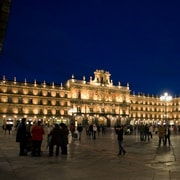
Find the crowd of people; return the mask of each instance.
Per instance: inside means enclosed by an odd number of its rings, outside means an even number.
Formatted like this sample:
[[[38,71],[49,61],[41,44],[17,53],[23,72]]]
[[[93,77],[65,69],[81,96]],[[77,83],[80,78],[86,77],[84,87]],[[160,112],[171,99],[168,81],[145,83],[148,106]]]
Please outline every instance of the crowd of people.
[[[68,143],[68,135],[71,134],[72,138],[81,141],[83,129],[84,129],[86,135],[95,140],[100,134],[105,136],[106,129],[104,125],[99,125],[95,123],[84,126],[81,123],[76,126],[72,123],[69,128],[63,123],[57,124],[57,123],[52,126],[49,131],[46,135],[47,139],[47,143],[48,155],[51,156],[55,155],[59,157],[60,151],[62,155],[67,155],[68,153],[67,147]],[[44,126],[41,120],[33,123],[26,120],[26,118],[22,118],[21,122],[17,124],[16,131],[16,142],[19,142],[19,156],[26,156],[29,151],[32,156],[42,156],[42,150],[41,148],[45,133]],[[129,135],[133,134],[135,135],[139,134],[140,141],[148,142],[152,139],[155,134],[158,138],[158,146],[165,145],[171,145],[171,131],[169,125],[159,124],[156,126],[149,124],[144,124],[142,123],[137,126],[131,127]],[[125,155],[126,151],[123,145],[124,135],[127,135],[127,125],[119,125],[115,127],[115,132],[117,136],[118,148],[118,155]],[[173,129],[176,134],[176,129],[173,127]]]
[[[86,135],[93,138],[95,140],[98,135],[99,137],[100,133],[103,135],[105,134],[105,126],[101,124],[101,125],[94,123],[95,124],[91,124],[87,125],[84,127],[86,132]],[[82,130],[83,132],[83,127],[81,123],[77,125],[77,134],[75,131],[75,125],[73,124],[70,125],[70,131],[73,138],[79,138],[77,139],[81,140]]]
[[[138,127],[139,132],[140,136],[140,140],[143,141],[151,141],[149,140],[153,138],[153,131],[157,136],[158,134],[159,139],[158,144],[160,146],[162,145],[160,144],[167,145],[168,142],[169,147],[171,143],[170,141],[170,137],[171,133],[170,126],[167,124],[160,123],[159,125],[152,127],[154,126],[146,124],[144,125],[145,124],[140,124]],[[177,132],[175,131],[174,131],[175,133]]]
[[[67,150],[68,138],[69,130],[65,124],[64,123],[60,123],[60,126],[59,124],[55,124],[54,128],[52,129],[48,135],[49,141],[48,140],[49,144],[49,156],[53,156],[54,145],[56,148],[55,156],[59,156],[59,149],[61,146],[61,154],[63,155],[67,155]]]
[[[135,135],[139,134],[140,138],[140,141],[144,141],[144,142],[148,141],[149,142],[153,137],[153,135],[157,135],[158,137],[158,146],[164,145],[163,146],[169,145],[170,147],[171,145],[171,133],[173,129],[175,135],[176,133],[177,135],[177,130],[175,125],[172,130],[171,128],[170,130],[170,125],[161,123],[155,126],[141,123],[141,124],[135,127],[134,127],[134,135]],[[126,135],[125,130],[127,130],[127,126],[119,125],[118,125],[114,127],[115,129],[115,133],[117,134],[118,150],[118,155],[125,155],[126,153],[125,149],[123,145],[123,136]],[[133,130],[129,131],[132,132],[133,132]],[[133,133],[129,133],[132,134],[133,134]]]
[[[19,142],[19,156],[26,156],[29,151],[30,151],[32,156],[41,156],[42,154],[41,146],[44,138],[45,132],[44,127],[41,120],[40,120],[36,122],[32,125],[30,123],[26,122],[26,118],[22,118],[21,122],[18,125],[16,131],[16,142]],[[51,130],[47,135],[47,147],[49,150],[49,156],[53,156],[54,152],[54,147],[56,147],[55,154],[57,156],[59,156],[59,150],[61,146],[61,154],[66,155],[67,155],[67,150],[68,138],[69,130],[65,124],[63,123],[59,123],[61,124],[55,124],[53,128]]]
[[[158,146],[159,145],[160,147],[162,142],[163,145],[167,145],[167,142],[170,147],[171,143],[170,138],[171,132],[169,126],[170,125],[166,125],[160,124],[158,128],[159,142]]]
[[[83,127],[81,123],[77,125],[77,127],[76,128],[74,123],[71,124],[69,128],[63,123],[57,124],[57,123],[52,126],[49,131],[46,135],[47,139],[47,147],[49,154],[47,155],[51,156],[56,155],[54,156],[59,156],[60,152],[60,150],[62,155],[67,155],[68,136],[70,132],[73,139],[78,139],[80,142],[82,135],[83,130],[84,128],[86,132],[86,136],[88,136],[95,140],[100,134],[104,135],[105,133],[105,125],[91,124]],[[22,118],[21,122],[18,123],[15,130],[16,130],[16,140],[19,144],[19,156],[26,156],[28,152],[31,152],[32,157],[33,156],[41,156],[42,154],[41,146],[44,139],[45,132],[44,127],[41,120],[37,121],[32,124],[32,122],[26,120],[26,118]]]

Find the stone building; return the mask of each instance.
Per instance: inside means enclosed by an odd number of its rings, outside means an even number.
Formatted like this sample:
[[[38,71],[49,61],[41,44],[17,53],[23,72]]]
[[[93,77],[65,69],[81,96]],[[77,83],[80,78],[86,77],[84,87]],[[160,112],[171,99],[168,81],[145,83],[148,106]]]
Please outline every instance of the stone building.
[[[123,86],[119,83],[118,85],[114,85],[109,72],[102,70],[96,70],[94,73],[94,77],[90,77],[88,81],[86,80],[85,76],[80,80],[75,79],[74,74],[64,85],[48,84],[44,81],[43,83],[37,83],[36,80],[32,83],[28,83],[27,81],[21,82],[16,81],[16,77],[11,81],[7,80],[5,76],[0,81],[0,124],[10,120],[14,123],[24,117],[33,122],[41,119],[46,124],[50,124],[63,122],[69,125],[72,123],[81,123],[84,125],[94,123],[102,124],[108,126],[113,126],[119,124],[129,124],[133,125],[141,122],[151,124],[149,123],[156,124],[161,121],[173,124],[179,124],[180,116],[180,98],[173,98],[168,101],[163,101],[157,96],[153,96],[142,94],[131,93],[129,85]]]

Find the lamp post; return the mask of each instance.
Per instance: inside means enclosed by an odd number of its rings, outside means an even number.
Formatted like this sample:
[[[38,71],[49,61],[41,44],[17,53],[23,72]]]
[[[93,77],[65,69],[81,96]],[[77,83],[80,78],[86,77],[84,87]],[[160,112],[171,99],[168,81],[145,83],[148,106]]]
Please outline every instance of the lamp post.
[[[167,113],[167,102],[172,100],[172,96],[171,96],[166,92],[165,91],[164,95],[160,96],[160,100],[165,102],[165,107],[164,111],[165,109],[164,114],[164,120],[166,124],[168,120]]]

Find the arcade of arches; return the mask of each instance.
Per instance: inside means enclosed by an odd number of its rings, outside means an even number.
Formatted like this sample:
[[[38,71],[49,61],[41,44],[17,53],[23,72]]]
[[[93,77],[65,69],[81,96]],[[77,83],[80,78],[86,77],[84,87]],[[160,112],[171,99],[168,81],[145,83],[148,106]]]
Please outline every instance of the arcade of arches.
[[[83,76],[82,80],[77,80],[74,75],[64,84],[56,85],[55,83],[49,84],[44,81],[43,83],[37,83],[36,80],[32,83],[28,83],[26,78],[24,82],[18,82],[15,77],[13,81],[8,81],[4,75],[0,83],[0,122],[1,124],[7,121],[10,123],[14,123],[24,117],[33,122],[39,119],[43,120],[43,123],[50,124],[62,122],[69,124],[73,121],[77,123],[87,124],[96,123],[108,126],[113,126],[117,124],[129,124],[133,125],[141,122],[150,124],[157,124],[161,121],[173,124],[180,125],[180,97],[175,97],[167,101],[162,101],[158,95],[146,95],[142,93],[137,94],[131,91],[128,83],[124,87],[119,81],[117,85],[114,85],[111,79],[111,75],[108,71],[100,70],[96,70],[94,73],[94,78],[90,77],[88,82],[85,76]]]

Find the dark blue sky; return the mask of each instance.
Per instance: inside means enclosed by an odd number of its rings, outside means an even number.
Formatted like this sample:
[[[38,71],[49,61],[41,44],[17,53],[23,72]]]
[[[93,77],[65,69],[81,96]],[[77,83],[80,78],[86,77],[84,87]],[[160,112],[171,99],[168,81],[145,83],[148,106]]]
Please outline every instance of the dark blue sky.
[[[111,0],[20,0],[14,0],[12,4],[8,27],[5,39],[3,50],[0,61],[0,76],[6,75],[6,79],[13,80],[14,75],[18,81],[22,81],[26,78],[29,83],[35,79],[40,82],[46,81],[50,83],[54,82],[57,84],[64,83],[74,74],[76,79],[82,79],[84,74],[87,80],[94,75],[95,69],[103,69],[111,73],[111,78],[116,86],[120,80],[122,86],[129,83],[131,91],[160,95],[166,90],[173,95],[180,95],[180,9],[180,1],[161,1],[157,0],[151,1],[147,0],[139,1],[133,0],[129,1]]]

